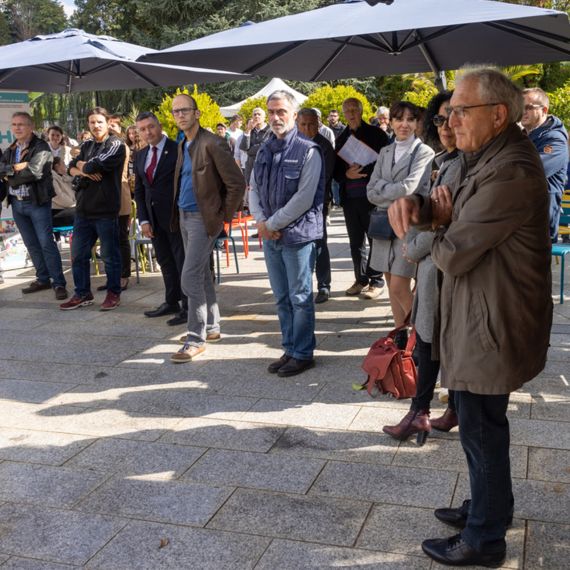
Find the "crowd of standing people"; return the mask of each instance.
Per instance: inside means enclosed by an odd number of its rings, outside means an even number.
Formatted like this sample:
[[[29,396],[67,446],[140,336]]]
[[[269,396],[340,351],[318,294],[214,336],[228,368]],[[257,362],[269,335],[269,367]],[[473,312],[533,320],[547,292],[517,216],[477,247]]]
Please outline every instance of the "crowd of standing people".
[[[432,430],[458,427],[469,470],[471,496],[458,508],[437,509],[434,516],[461,531],[448,538],[424,540],[422,547],[426,554],[442,564],[500,566],[506,555],[505,535],[514,513],[509,457],[509,426],[506,414],[510,393],[535,377],[545,366],[552,316],[550,249],[557,232],[561,196],[567,180],[568,136],[559,119],[548,114],[548,98],[539,88],[521,91],[500,72],[490,69],[465,70],[453,92],[438,93],[424,111],[406,101],[379,108],[373,125],[364,121],[361,101],[351,98],[342,103],[343,125],[338,110],[332,110],[323,126],[319,110],[302,108],[288,91],[276,91],[267,98],[267,111],[256,108],[242,131],[240,116],[210,132],[200,125],[200,111],[194,98],[183,94],[173,98],[171,112],[180,133],[179,142],[170,141],[154,113],[141,112],[123,136],[119,118],[97,106],[87,114],[88,136],[75,150],[66,145],[60,127],[49,128],[46,142],[34,134],[31,116],[15,113],[11,128],[16,140],[0,159],[3,197],[7,197],[36,271],[36,280],[23,290],[24,294],[54,287],[61,310],[74,310],[94,303],[90,280],[90,258],[98,239],[106,274],[104,312],[118,307],[130,273],[129,223],[133,196],[142,235],[152,240],[164,279],[165,301],[145,314],[149,319],[169,315],[169,325],[186,324],[181,348],[170,357],[174,363],[190,363],[221,337],[220,315],[211,268],[212,248],[239,209],[246,207],[255,220],[276,305],[284,354],[266,368],[281,378],[300,374],[315,366],[315,304],[328,302],[331,292],[331,263],[326,232],[328,210],[336,204],[343,208],[355,280],[344,294],[371,301],[379,297],[386,283],[399,348],[406,347],[409,321],[416,327],[419,379],[409,412],[395,426],[384,426],[385,433],[401,441],[415,434],[420,445]],[[69,300],[53,228],[62,217],[73,218],[72,267],[74,292]],[[441,418],[430,419],[430,405],[438,376],[450,391],[448,408]],[[316,267],[317,293],[312,293]]]

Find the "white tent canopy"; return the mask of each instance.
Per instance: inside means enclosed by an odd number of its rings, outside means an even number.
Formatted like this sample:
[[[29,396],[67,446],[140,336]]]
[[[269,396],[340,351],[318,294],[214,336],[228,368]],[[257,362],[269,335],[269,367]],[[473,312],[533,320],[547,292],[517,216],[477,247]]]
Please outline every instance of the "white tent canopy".
[[[238,113],[242,106],[248,99],[268,96],[275,91],[280,90],[286,91],[292,94],[301,106],[307,98],[307,96],[299,92],[288,86],[285,82],[278,78],[273,78],[269,83],[256,93],[250,97],[234,104],[220,108],[222,114],[226,117],[230,117]]]

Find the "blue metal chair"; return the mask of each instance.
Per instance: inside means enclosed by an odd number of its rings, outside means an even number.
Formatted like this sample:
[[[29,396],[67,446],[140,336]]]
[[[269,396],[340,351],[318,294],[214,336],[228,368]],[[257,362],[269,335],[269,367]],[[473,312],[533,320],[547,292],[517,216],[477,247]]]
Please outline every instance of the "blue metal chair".
[[[564,300],[564,287],[565,259],[566,255],[570,254],[570,244],[559,243],[552,245],[552,256],[559,257],[561,258],[560,264],[561,268],[560,279],[560,304],[563,304]]]

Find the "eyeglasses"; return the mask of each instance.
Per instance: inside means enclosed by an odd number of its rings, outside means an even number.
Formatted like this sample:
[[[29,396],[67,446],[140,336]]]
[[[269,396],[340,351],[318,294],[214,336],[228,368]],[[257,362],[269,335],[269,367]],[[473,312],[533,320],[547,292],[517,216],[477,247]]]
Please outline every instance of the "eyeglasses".
[[[524,105],[524,111],[531,111],[535,109],[538,109],[543,107],[543,105],[539,104],[526,104],[528,105]]]
[[[474,105],[462,106],[447,106],[445,109],[448,114],[449,118],[454,112],[458,119],[462,119],[465,115],[465,111],[470,109],[498,105],[502,103],[496,102],[491,103],[481,104]]]
[[[435,115],[432,120],[433,124],[438,127],[442,127],[445,123],[447,123],[449,127],[449,118],[448,116],[440,115]]]
[[[193,111],[194,111],[198,110],[195,108],[181,108],[177,109],[172,109],[172,115],[175,116],[180,116],[178,115],[184,116],[189,114]]]

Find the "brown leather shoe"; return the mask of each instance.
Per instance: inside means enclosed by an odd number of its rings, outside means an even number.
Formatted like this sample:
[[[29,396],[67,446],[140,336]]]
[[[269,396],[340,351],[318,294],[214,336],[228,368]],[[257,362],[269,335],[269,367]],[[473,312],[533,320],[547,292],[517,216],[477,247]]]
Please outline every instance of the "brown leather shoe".
[[[442,416],[438,418],[434,418],[431,422],[431,427],[439,431],[448,432],[453,428],[458,426],[458,418],[457,413],[448,407]]]
[[[185,344],[180,350],[171,356],[170,360],[175,363],[184,363],[189,362],[193,360],[200,355],[205,352],[206,347],[204,345],[200,346],[193,346]]]
[[[39,291],[51,289],[52,287],[49,282],[43,283],[37,280],[33,280],[28,286],[21,289],[23,294],[27,294],[34,293]]]
[[[417,433],[417,442],[419,446],[423,445],[431,429],[428,410],[417,410],[411,409],[402,419],[399,424],[392,426],[383,426],[383,432],[398,440],[405,440]]]

